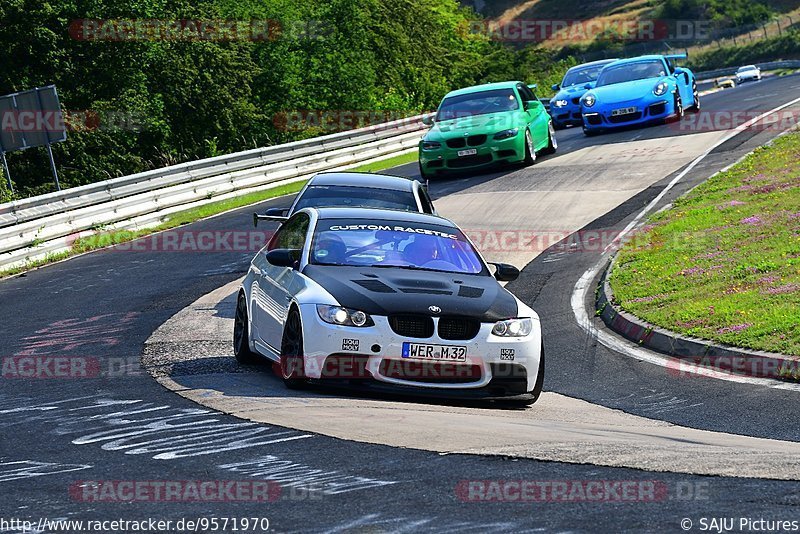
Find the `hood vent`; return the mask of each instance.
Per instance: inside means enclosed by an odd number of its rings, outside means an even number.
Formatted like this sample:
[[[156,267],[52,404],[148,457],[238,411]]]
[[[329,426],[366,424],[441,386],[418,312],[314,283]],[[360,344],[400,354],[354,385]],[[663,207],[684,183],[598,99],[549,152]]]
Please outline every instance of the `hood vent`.
[[[462,297],[471,298],[480,298],[484,292],[484,288],[479,288],[467,286],[460,286],[459,289],[458,296]]]
[[[422,294],[445,295],[452,295],[452,291],[437,289],[418,287],[420,288],[399,288],[403,293],[414,294]]]
[[[382,293],[397,293],[394,289],[380,281],[375,279],[369,279],[365,280],[354,280],[352,281],[365,289],[373,292]]]

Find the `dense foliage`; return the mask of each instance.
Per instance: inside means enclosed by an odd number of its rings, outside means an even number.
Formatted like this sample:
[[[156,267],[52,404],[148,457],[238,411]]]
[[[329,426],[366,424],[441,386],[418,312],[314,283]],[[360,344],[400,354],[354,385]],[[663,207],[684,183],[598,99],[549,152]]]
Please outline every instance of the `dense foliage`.
[[[5,60],[0,68],[0,95],[52,83],[58,87],[62,104],[76,127],[65,142],[53,147],[63,185],[74,186],[184,161],[312,136],[353,125],[342,120],[325,128],[308,121],[287,124],[285,119],[315,110],[382,111],[390,115],[407,115],[434,108],[444,93],[453,88],[488,81],[516,79],[553,84],[569,63],[553,64],[549,54],[536,50],[514,51],[469,28],[476,15],[453,0],[310,0],[303,2],[288,0],[59,0],[47,3],[35,0],[0,0],[0,52]],[[90,33],[76,19],[194,20],[237,20],[249,29],[253,20],[264,33],[239,32],[236,39],[122,39],[127,34]],[[21,197],[45,192],[53,188],[45,149],[39,148],[9,154],[11,172]],[[7,200],[8,191],[0,187],[0,193]]]

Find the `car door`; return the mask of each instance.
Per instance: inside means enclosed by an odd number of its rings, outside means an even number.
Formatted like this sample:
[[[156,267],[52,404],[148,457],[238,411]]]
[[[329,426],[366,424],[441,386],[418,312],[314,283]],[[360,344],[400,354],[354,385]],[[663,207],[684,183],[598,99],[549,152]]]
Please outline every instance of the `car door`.
[[[525,85],[520,83],[516,87],[524,103],[534,102],[536,104],[526,104],[529,127],[533,136],[535,146],[537,150],[542,148],[547,144],[548,132],[549,116],[546,112],[544,106],[538,99],[532,89]]]
[[[279,354],[283,328],[292,299],[303,286],[300,273],[295,268],[275,266],[266,261],[267,252],[277,249],[292,249],[303,250],[306,240],[310,222],[309,215],[301,212],[292,217],[280,227],[268,244],[259,254],[263,254],[263,261],[257,262],[262,266],[258,282],[262,297],[258,306],[258,333],[262,341],[272,352]]]

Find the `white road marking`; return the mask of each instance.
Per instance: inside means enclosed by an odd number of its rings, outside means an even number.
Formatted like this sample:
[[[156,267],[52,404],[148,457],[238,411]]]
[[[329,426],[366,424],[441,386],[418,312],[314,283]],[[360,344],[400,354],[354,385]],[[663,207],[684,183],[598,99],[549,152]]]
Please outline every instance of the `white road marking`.
[[[626,340],[595,328],[584,306],[586,296],[591,287],[591,282],[607,262],[611,250],[616,249],[628,233],[640,223],[643,219],[671,189],[715,149],[763,118],[785,108],[800,102],[800,97],[762,114],[737,127],[729,134],[710,147],[693,161],[680,173],[632,220],[612,243],[606,247],[600,261],[593,267],[585,272],[575,285],[571,299],[571,304],[576,321],[589,335],[594,337],[608,348],[621,354],[662,367],[674,368],[680,360],[644,349]],[[740,383],[765,386],[770,388],[800,391],[800,385],[776,382],[775,380],[742,376],[711,370],[703,367],[681,366],[681,371],[708,377]],[[719,172],[727,170],[729,166]]]
[[[28,478],[30,478],[89,469],[94,466],[82,464],[63,464],[25,460],[20,461],[0,462],[0,482],[4,482]]]
[[[778,93],[772,93],[768,94],[760,94],[760,95],[748,98],[742,99],[742,101],[752,101],[759,100],[763,98],[774,96],[778,96]]]

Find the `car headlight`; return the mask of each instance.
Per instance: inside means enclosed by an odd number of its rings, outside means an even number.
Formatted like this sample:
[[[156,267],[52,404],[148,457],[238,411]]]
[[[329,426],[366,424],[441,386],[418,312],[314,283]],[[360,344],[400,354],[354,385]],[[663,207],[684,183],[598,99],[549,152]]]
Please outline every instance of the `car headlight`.
[[[374,325],[372,318],[363,311],[355,310],[339,306],[321,305],[317,305],[317,311],[320,318],[326,323],[344,326],[366,327]]]
[[[669,86],[666,82],[662,81],[655,86],[653,90],[653,94],[656,96],[660,96],[665,95],[669,88]]]
[[[439,149],[441,148],[441,144],[440,142],[430,141],[424,141],[423,140],[422,145],[423,150],[434,150]]]
[[[518,127],[513,129],[509,129],[499,132],[494,135],[494,140],[501,140],[510,138],[515,137],[519,131]]]
[[[533,322],[531,318],[517,318],[500,321],[495,324],[492,330],[492,335],[503,337],[525,337],[531,333],[533,326]]]
[[[554,100],[552,103],[554,107],[565,107],[568,103],[569,102],[565,99],[561,99],[557,100]]]
[[[590,93],[584,96],[582,100],[583,105],[590,108],[590,107],[594,106],[596,102],[596,96]]]

